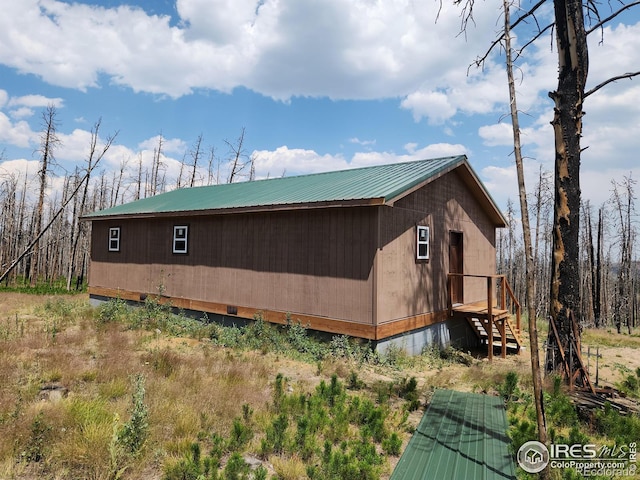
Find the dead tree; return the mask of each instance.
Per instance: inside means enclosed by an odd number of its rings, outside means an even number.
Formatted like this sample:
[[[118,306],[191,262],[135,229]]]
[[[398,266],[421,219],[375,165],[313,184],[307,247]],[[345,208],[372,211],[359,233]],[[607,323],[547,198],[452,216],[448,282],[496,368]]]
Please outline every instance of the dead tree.
[[[602,301],[602,296],[601,292],[602,288],[602,268],[603,236],[602,230],[603,220],[602,208],[599,208],[598,213],[597,241],[594,280],[595,280],[594,291],[593,309],[594,311],[594,322],[597,329],[602,325],[602,315],[601,311]]]
[[[539,441],[546,445],[548,439],[542,391],[542,379],[540,367],[536,312],[535,305],[535,274],[529,214],[520,136],[520,128],[513,68],[513,55],[511,43],[510,18],[510,0],[503,0],[504,20],[504,43],[506,62],[507,80],[509,89],[510,107],[510,113],[512,126],[514,153],[517,175],[524,248],[526,306],[528,314],[528,324],[529,330],[534,401],[536,408],[536,416]]]
[[[587,269],[588,275],[585,276],[589,279],[588,283],[590,298],[590,313],[593,319],[593,323],[596,328],[598,327],[598,321],[595,314],[597,297],[596,299],[596,286],[597,282],[596,275],[597,275],[595,257],[595,251],[593,235],[591,208],[590,202],[588,200],[584,207],[584,214],[586,226],[586,245],[588,262]]]
[[[244,173],[242,173],[250,163],[250,161],[244,148],[245,128],[243,127],[239,136],[235,142],[233,143],[227,140],[224,141],[229,148],[230,162],[230,173],[228,179],[228,183],[234,183]]]
[[[149,189],[149,196],[155,196],[157,193],[161,193],[164,189],[164,172],[160,178],[160,176],[165,166],[162,161],[164,140],[161,133],[158,137],[158,146],[154,149],[153,156],[151,178]]]
[[[545,172],[540,166],[538,185],[537,183],[535,190],[535,214],[536,220],[534,250],[533,254],[537,281],[536,284],[536,296],[535,300],[536,308],[536,317],[548,318],[548,291],[550,267],[550,245],[549,243],[551,227],[550,222],[550,213],[552,210],[552,203],[551,198],[552,186],[549,172]]]
[[[215,147],[211,146],[209,152],[208,164],[207,171],[207,185],[220,184],[220,163],[216,156],[215,151]]]
[[[82,188],[82,194],[79,201],[79,206],[76,213],[74,211],[72,226],[77,224],[77,234],[74,235],[74,229],[72,228],[71,241],[71,250],[67,275],[67,282],[66,286],[67,290],[71,289],[72,278],[76,271],[76,264],[78,248],[80,241],[84,239],[86,224],[78,220],[85,213],[91,173],[95,167],[101,160],[109,149],[117,134],[108,137],[101,151],[98,147],[99,131],[101,120],[98,120],[91,131],[91,137],[87,159],[87,165],[83,179],[81,184],[76,187],[77,189]],[[123,172],[126,162],[121,162],[120,179],[122,178]],[[83,251],[83,258],[81,272],[84,270],[85,260],[84,262],[85,255]],[[120,182],[119,181],[115,196],[117,198],[118,194],[118,190]]]
[[[203,137],[202,132],[198,137],[190,153],[193,161],[191,175],[189,185],[190,187],[194,187],[195,185],[197,170],[198,163],[202,154],[202,145]]]
[[[612,198],[612,203],[618,214],[619,247],[620,257],[614,306],[614,323],[618,332],[621,333],[622,327],[626,326],[631,334],[632,298],[631,276],[633,228],[631,222],[633,210],[634,191],[633,186],[636,182],[629,177],[624,177],[622,184],[613,181]],[[623,193],[619,192],[619,187],[623,188]]]
[[[44,209],[45,194],[47,186],[49,171],[51,164],[54,160],[54,151],[60,142],[56,132],[57,125],[56,120],[56,107],[50,104],[42,114],[43,124],[43,131],[39,151],[41,155],[40,168],[38,172],[39,186],[39,191],[38,200],[35,213],[34,232],[35,237],[39,239],[42,228]],[[33,247],[33,252],[29,276],[32,287],[36,284],[39,274],[39,245],[37,240]]]

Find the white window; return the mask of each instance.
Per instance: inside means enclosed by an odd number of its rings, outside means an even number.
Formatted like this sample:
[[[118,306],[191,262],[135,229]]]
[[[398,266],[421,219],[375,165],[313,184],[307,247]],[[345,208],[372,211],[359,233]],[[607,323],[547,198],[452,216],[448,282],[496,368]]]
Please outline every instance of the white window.
[[[109,239],[108,250],[112,252],[120,252],[120,227],[110,227],[109,230]]]
[[[188,231],[188,226],[183,225],[179,226],[174,226],[173,239],[173,253],[185,254],[187,253]]]
[[[429,226],[417,226],[417,239],[416,243],[417,247],[416,254],[416,258],[419,260],[425,260],[429,259]]]

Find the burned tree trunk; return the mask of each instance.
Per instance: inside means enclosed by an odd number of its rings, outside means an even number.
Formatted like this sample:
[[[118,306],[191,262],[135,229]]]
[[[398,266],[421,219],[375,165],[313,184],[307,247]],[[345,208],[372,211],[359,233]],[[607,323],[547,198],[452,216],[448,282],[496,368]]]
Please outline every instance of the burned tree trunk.
[[[554,205],[553,246],[550,294],[550,314],[558,330],[558,337],[549,334],[548,343],[549,348],[546,365],[547,372],[557,370],[560,348],[569,351],[569,345],[574,334],[570,318],[572,313],[579,320],[579,252],[580,164],[583,104],[588,68],[588,51],[582,3],[565,0],[554,0],[556,27],[556,36],[559,64],[559,78],[557,90],[549,94],[555,103],[553,125],[555,142]]]

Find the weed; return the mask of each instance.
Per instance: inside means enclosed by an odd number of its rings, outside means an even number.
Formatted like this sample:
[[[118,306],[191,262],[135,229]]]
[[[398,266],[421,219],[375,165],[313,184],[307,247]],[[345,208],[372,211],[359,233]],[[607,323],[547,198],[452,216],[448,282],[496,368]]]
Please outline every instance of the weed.
[[[517,398],[519,394],[518,381],[518,377],[517,372],[509,371],[506,376],[503,383],[498,386],[497,389],[500,394],[505,401],[509,402],[513,399]]]
[[[138,373],[133,379],[133,388],[131,413],[130,420],[123,425],[118,435],[119,440],[127,452],[133,455],[138,454],[144,445],[149,433],[148,412],[148,408],[145,403],[145,377]]]
[[[124,322],[130,312],[130,309],[124,300],[120,299],[113,299],[103,303],[98,307],[97,322],[100,324],[104,324],[114,322]]]
[[[123,378],[117,377],[103,383],[98,386],[98,390],[101,397],[110,400],[114,400],[122,397],[126,395],[128,388],[128,384]]]
[[[284,396],[284,378],[282,374],[278,373],[276,377],[274,385],[273,398],[273,407],[276,412],[280,411],[282,405],[282,401]]]
[[[401,381],[398,387],[398,396],[404,399],[408,402],[407,407],[409,411],[413,411],[417,410],[420,406],[419,393],[417,390],[417,381],[415,377],[412,377],[408,379],[405,376]]]
[[[362,381],[358,378],[358,374],[354,371],[352,370],[349,375],[348,380],[347,388],[351,390],[359,390],[365,387],[365,385],[363,381]]]
[[[41,462],[46,456],[47,451],[52,428],[44,421],[42,412],[39,412],[31,423],[30,434],[25,450],[22,453],[22,458],[27,462]]]
[[[159,373],[166,378],[170,377],[176,370],[179,366],[180,362],[180,358],[171,348],[165,348],[161,350],[153,350],[143,356],[143,360],[150,365]]]

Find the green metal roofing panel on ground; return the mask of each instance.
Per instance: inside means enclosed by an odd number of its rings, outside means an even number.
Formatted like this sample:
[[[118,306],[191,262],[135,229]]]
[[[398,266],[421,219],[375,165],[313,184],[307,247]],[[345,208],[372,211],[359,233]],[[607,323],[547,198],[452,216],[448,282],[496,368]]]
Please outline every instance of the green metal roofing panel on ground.
[[[477,480],[481,479],[492,480],[516,479],[515,468],[509,449],[510,440],[507,436],[507,422],[503,402],[499,397],[446,390],[436,390],[428,408],[407,446],[389,480]]]
[[[220,211],[238,209],[292,207],[296,205],[337,204],[344,202],[370,201],[375,200],[380,204],[392,201],[427,181],[464,164],[469,168],[465,155],[435,159],[416,161],[338,171],[227,184],[179,189],[86,215],[87,220],[102,217],[164,214],[176,212]]]

